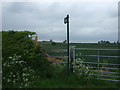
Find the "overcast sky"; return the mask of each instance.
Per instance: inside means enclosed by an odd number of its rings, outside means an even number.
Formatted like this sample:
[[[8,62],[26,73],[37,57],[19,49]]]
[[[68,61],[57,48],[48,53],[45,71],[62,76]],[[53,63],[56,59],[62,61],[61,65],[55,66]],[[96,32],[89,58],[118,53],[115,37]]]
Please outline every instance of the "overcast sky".
[[[66,16],[68,13],[70,16],[70,41],[73,42],[97,42],[101,40],[107,40],[113,42],[118,40],[118,3],[116,2],[85,2],[39,2],[33,3],[35,2],[6,2],[2,3],[2,30],[12,30],[10,29],[17,30],[27,30],[36,32],[38,34],[40,42],[42,40],[49,40],[51,39],[55,41],[62,41],[66,39],[66,25],[63,20]]]

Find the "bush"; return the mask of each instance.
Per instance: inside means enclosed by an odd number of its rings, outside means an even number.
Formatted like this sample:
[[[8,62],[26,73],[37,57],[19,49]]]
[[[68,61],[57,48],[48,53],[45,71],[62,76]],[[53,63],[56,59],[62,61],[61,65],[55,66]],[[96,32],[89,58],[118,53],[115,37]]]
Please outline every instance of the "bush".
[[[88,64],[87,67],[84,63],[84,62],[81,58],[77,58],[75,61],[74,63],[73,61],[73,72],[76,76],[78,79],[91,80],[92,78],[92,76],[90,75],[94,74],[90,71],[89,66]]]
[[[3,31],[3,56],[2,61],[3,69],[2,67],[3,73],[3,78],[2,85],[3,83],[3,88],[10,87],[19,88],[30,87],[34,87],[36,82],[36,80],[37,80],[44,77],[50,77],[52,69],[49,62],[46,60],[44,56],[45,56],[44,53],[40,52],[39,47],[37,50],[34,43],[34,42],[31,37],[28,36],[32,35],[36,34],[35,33],[27,31]]]

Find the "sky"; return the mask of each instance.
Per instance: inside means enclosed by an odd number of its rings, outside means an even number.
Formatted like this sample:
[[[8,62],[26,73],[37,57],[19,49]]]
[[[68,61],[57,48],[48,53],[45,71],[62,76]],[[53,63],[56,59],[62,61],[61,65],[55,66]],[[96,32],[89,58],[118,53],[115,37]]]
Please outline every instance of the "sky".
[[[67,37],[66,24],[64,24],[64,19],[68,13],[69,16],[70,14],[70,42],[97,42],[101,40],[106,40],[112,42],[117,41],[118,39],[118,3],[116,2],[3,2],[2,5],[2,30],[16,30],[18,31],[23,30],[21,31],[26,30],[33,31],[37,33],[40,41],[45,40],[61,41],[66,40]]]

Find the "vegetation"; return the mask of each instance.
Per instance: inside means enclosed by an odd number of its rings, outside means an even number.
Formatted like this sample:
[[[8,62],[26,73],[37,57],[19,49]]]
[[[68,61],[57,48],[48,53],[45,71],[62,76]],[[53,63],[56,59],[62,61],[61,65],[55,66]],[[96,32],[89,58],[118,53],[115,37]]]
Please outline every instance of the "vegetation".
[[[118,49],[118,44],[116,43],[106,43],[102,44],[96,43],[70,43],[70,46],[75,46],[77,48],[100,48],[105,49],[103,48],[108,49],[106,48],[111,49]],[[49,50],[53,49],[51,50],[56,49],[66,49],[67,48],[67,44],[63,44],[62,42],[60,43],[55,42],[58,44],[54,46],[49,43],[39,42],[41,46],[42,45],[44,48],[44,49]]]
[[[107,43],[111,43],[109,41],[105,41],[101,40],[102,41],[98,41],[98,43],[104,43],[102,44]]]
[[[75,61],[73,69],[75,71],[69,75],[68,76],[67,68],[66,64],[59,63],[55,63],[49,62],[46,58],[45,53],[48,51],[58,49],[66,49],[66,43],[58,43],[54,42],[55,43],[57,43],[55,45],[51,44],[53,43],[53,40],[49,40],[51,41],[50,43],[46,42],[39,42],[38,47],[39,48],[36,48],[34,39],[33,38],[36,33],[35,32],[25,31],[2,31],[2,54],[3,52],[2,62],[3,68],[2,66],[3,74],[3,78],[2,80],[3,88],[102,88],[100,87],[105,88],[117,88],[120,86],[116,85],[119,83],[112,82],[102,81],[95,79],[97,78],[90,75],[92,74],[90,70],[90,69],[83,64],[83,59],[80,58]],[[106,48],[106,46],[111,45],[107,48],[116,48],[116,44],[107,43],[103,45],[96,43],[85,44],[83,43],[72,43],[69,45],[73,45],[79,48],[87,48],[85,47],[92,48],[99,48],[97,47],[104,48],[102,47]],[[65,61],[66,61],[66,59],[62,60]]]
[[[35,32],[23,31],[2,31],[3,40],[2,41],[3,47],[2,51],[3,53],[2,62],[3,66],[2,71],[3,69],[3,78],[2,85],[3,83],[3,88],[10,87],[15,87],[20,88],[33,86],[32,87],[36,86],[34,84],[36,81],[37,80],[43,77],[50,77],[51,70],[49,62],[45,59],[44,55],[40,49],[36,49],[35,44],[36,43],[32,40],[32,36],[35,35]]]
[[[110,87],[119,87],[117,83],[115,82],[101,81],[94,79],[98,77],[92,77],[92,79],[91,80],[87,80],[84,78],[88,78],[84,75],[79,77],[81,77],[80,81],[81,81],[80,83],[79,80],[80,79],[76,79],[76,80],[77,83],[78,81],[79,85],[76,84],[74,87],[74,84],[72,83],[73,86],[70,86],[74,88],[76,86],[77,87],[91,87],[89,88],[93,87],[95,88],[96,87],[109,87],[110,84]],[[94,48],[109,49],[118,49],[118,44],[116,43],[99,43],[101,44],[97,43],[70,43],[71,46],[75,46],[77,48]],[[49,51],[48,53],[49,55],[58,56],[62,56],[66,55],[61,53],[63,52],[61,52],[58,53],[53,51],[57,50],[55,51],[61,50],[65,50],[67,46],[66,44],[61,43],[57,43],[57,45],[55,46],[53,46],[48,43],[41,43],[41,45],[43,45],[45,50],[47,51],[45,52]],[[100,62],[103,63],[118,63],[118,59],[115,59],[115,57],[113,61],[113,58],[102,58],[104,57],[100,58]],[[97,55],[97,50],[93,51],[88,51],[90,50],[86,51],[85,50],[81,51],[77,51],[76,49],[76,54],[89,55]],[[100,51],[100,55],[112,55],[116,56],[118,55],[118,51]],[[79,58],[85,58],[83,59],[81,60],[83,61],[96,62],[97,58],[95,57],[76,57]],[[80,67],[78,71],[85,68],[83,64],[83,67]],[[74,80],[75,80],[75,79],[76,75],[71,74],[73,75],[69,77],[74,77]],[[81,83],[82,82],[85,82],[83,86]],[[89,83],[90,85],[90,86],[87,84],[85,83]],[[74,82],[74,81],[73,81],[72,82],[76,83]],[[97,65],[96,66],[97,68]],[[102,86],[103,85],[105,86]]]
[[[56,43],[54,42],[52,42],[52,45],[56,45]]]
[[[64,40],[63,43],[66,43],[67,41],[68,40]]]
[[[76,64],[78,64],[74,66],[74,71],[72,74],[71,72],[69,76],[66,69],[66,66],[62,66],[63,68],[59,68],[61,67],[61,65],[58,64],[54,66],[57,68],[54,70],[53,77],[45,79],[38,80],[36,84],[35,84],[37,88],[119,88],[118,84],[119,86],[119,84],[115,82],[102,81],[95,79],[98,77],[90,76],[92,73],[88,67],[87,67],[83,64],[81,59],[77,59],[76,62],[77,60]]]

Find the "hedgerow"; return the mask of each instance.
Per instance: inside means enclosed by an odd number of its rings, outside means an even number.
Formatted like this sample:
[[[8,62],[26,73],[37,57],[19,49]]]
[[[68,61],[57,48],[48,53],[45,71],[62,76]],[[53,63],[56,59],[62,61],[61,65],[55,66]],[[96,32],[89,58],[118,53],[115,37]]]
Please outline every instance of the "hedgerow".
[[[2,51],[3,55],[2,60],[2,72],[3,70],[2,79],[3,88],[20,88],[35,87],[36,80],[37,80],[44,77],[50,77],[51,73],[51,69],[52,70],[49,62],[45,59],[44,54],[39,47],[37,48],[35,47],[35,43],[33,39],[31,38],[36,34],[35,32],[25,31],[2,31],[2,46],[3,44]]]

